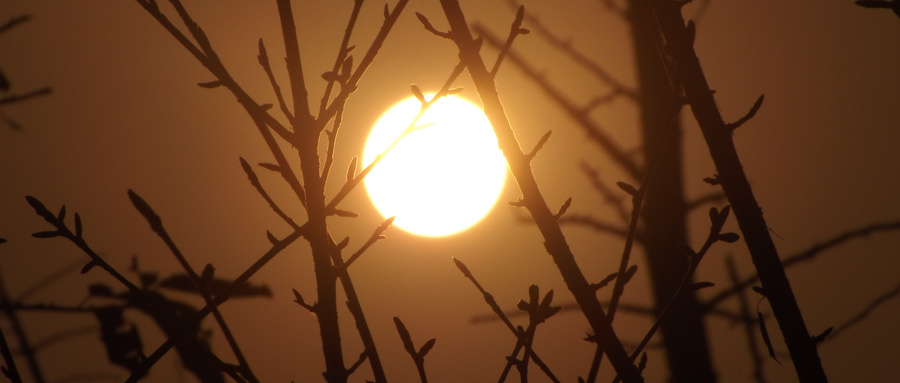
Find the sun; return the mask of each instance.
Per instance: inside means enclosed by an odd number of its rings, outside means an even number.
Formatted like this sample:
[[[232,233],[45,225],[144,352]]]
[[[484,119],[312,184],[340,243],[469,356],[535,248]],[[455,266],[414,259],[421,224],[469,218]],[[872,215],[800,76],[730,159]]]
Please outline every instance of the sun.
[[[364,149],[363,163],[368,165],[379,155],[389,149],[381,160],[365,178],[366,189],[377,210],[385,217],[396,216],[393,224],[410,233],[425,236],[445,236],[460,232],[475,224],[486,215],[497,201],[505,181],[507,166],[489,122],[480,108],[459,97],[449,96],[440,99],[425,112],[412,129],[406,130],[420,110],[421,103],[414,97],[399,102],[382,115],[370,132]]]

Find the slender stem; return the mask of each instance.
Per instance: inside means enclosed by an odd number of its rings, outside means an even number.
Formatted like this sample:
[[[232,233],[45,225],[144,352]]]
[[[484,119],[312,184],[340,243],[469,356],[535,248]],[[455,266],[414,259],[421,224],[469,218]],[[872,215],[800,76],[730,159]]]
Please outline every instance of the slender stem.
[[[307,121],[311,119],[308,102],[308,97],[303,73],[297,34],[290,0],[277,0],[278,9],[281,23],[285,48],[287,69],[289,77],[293,100],[294,107],[293,114],[300,126],[305,126]]]
[[[605,351],[617,372],[629,382],[643,382],[642,378],[631,361],[614,331],[598,300],[594,291],[581,272],[561,230],[554,213],[550,210],[542,196],[531,169],[530,161],[522,151],[516,139],[497,91],[493,76],[489,73],[479,53],[480,44],[474,40],[458,2],[454,0],[441,0],[441,4],[451,28],[451,37],[458,47],[461,60],[465,63],[483,103],[485,112],[493,128],[498,140],[498,145],[505,157],[523,195],[522,202],[532,215],[545,240],[544,244],[560,271],[567,286],[574,296],[601,344],[605,345]]]
[[[718,178],[734,210],[740,228],[788,348],[797,374],[801,382],[826,382],[827,378],[814,342],[810,335],[760,208],[751,188],[734,145],[732,131],[724,122],[693,47],[693,23],[686,27],[681,11],[681,4],[675,2],[658,0],[645,0],[650,2],[666,43],[666,47],[658,46],[661,53],[671,55],[677,69],[677,75],[672,79],[680,82],[709,149],[718,174]]]

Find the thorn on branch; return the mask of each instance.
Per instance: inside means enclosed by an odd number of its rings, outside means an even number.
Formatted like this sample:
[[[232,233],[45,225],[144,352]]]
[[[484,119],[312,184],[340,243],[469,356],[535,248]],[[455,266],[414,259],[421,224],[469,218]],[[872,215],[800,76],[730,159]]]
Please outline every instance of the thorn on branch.
[[[755,116],[755,115],[760,108],[764,100],[764,95],[760,95],[746,115],[741,118],[737,121],[726,125],[732,132]]]
[[[531,162],[539,150],[543,148],[543,147],[549,139],[552,133],[552,130],[548,130],[539,140],[531,151],[526,156],[527,161]]]
[[[429,21],[422,13],[416,12],[415,14],[426,30],[438,36],[443,38],[450,39],[451,37],[449,32],[442,32],[435,29]]]
[[[709,184],[714,186],[719,185],[721,183],[717,175],[712,176],[714,177],[707,177],[703,178],[703,181]]]

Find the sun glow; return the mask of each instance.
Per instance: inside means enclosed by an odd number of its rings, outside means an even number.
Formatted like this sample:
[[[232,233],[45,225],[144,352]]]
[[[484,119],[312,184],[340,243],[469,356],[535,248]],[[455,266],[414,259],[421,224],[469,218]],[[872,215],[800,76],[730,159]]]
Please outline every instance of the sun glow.
[[[457,233],[475,224],[487,214],[498,198],[506,177],[507,166],[490,125],[480,108],[458,97],[450,96],[441,99],[425,112],[410,132],[404,133],[419,111],[421,103],[412,97],[395,105],[382,115],[373,128],[366,142],[363,163],[367,165],[387,149],[391,148],[384,157],[365,178],[366,189],[377,210],[385,217],[396,216],[394,225],[414,234],[426,236],[442,236]],[[389,147],[398,139],[396,146]]]

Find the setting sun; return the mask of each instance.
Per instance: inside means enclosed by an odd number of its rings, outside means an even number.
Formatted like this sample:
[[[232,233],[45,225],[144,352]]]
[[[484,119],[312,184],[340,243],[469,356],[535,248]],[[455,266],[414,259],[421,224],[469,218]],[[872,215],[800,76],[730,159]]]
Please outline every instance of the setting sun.
[[[397,216],[393,224],[413,234],[428,236],[442,236],[457,233],[471,226],[483,218],[495,203],[504,184],[507,166],[490,125],[480,108],[461,98],[450,96],[438,100],[419,120],[413,129],[404,136],[404,132],[418,113],[421,104],[416,98],[411,97],[395,105],[382,115],[371,131],[366,143],[363,162],[369,164],[398,138],[402,137],[365,179],[366,189],[377,210],[386,217]]]

